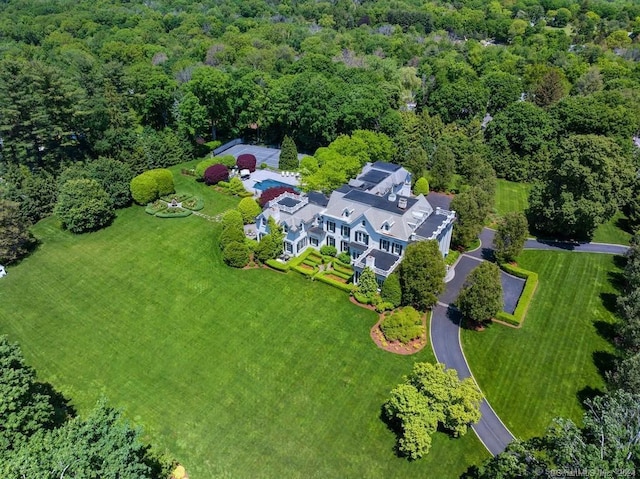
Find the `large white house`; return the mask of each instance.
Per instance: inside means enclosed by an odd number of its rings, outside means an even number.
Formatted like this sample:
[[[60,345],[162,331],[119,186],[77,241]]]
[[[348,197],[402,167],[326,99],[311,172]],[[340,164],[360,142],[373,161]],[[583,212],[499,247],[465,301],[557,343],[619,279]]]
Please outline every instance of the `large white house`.
[[[449,251],[455,212],[438,208],[434,209],[423,195],[413,196],[410,191],[411,175],[406,169],[390,163],[376,162],[365,166],[358,177],[334,191],[329,197],[317,192],[302,194],[285,193],[269,202],[262,213],[257,217],[256,226],[258,240],[269,232],[268,220],[271,216],[282,227],[285,234],[282,251],[291,256],[296,256],[309,246],[318,249],[323,245],[335,246],[339,252],[348,252],[352,259],[356,282],[364,267],[371,267],[380,283],[397,268],[408,244],[416,241],[437,240],[442,254],[446,256]]]

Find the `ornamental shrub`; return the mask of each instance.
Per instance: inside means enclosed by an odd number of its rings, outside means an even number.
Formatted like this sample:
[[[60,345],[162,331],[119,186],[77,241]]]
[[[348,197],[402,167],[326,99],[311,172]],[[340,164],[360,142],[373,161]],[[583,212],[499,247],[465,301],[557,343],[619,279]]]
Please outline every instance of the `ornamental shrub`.
[[[55,212],[61,220],[63,227],[75,233],[80,233],[98,229],[108,224],[115,216],[110,197],[96,180],[86,179],[68,180],[61,188],[55,208]]]
[[[299,165],[297,148],[293,140],[289,136],[285,136],[282,143],[278,166],[280,170],[297,170]]]
[[[424,177],[420,177],[416,182],[413,189],[414,194],[417,195],[423,194],[425,196],[429,194],[429,185],[428,180]]]
[[[221,181],[229,181],[229,169],[224,165],[219,163],[211,166],[206,169],[204,175],[204,180],[207,185],[214,185]]]
[[[377,294],[378,289],[378,285],[374,271],[368,267],[365,267],[359,277],[358,280],[357,290],[358,294],[367,299],[367,304],[369,304]]]
[[[412,340],[420,337],[423,332],[422,321],[420,313],[412,307],[409,306],[395,312],[383,320],[380,327],[385,337],[388,341],[399,341],[405,345]]]
[[[241,213],[237,210],[231,209],[225,212],[222,217],[221,221],[222,229],[223,231],[230,227],[238,225],[243,226],[243,221]]]
[[[236,159],[233,155],[227,154],[228,155],[223,155],[219,157],[216,157],[217,161],[218,162],[215,162],[223,165],[230,169],[236,166]]]
[[[241,180],[237,177],[234,177],[230,179],[228,187],[230,192],[231,193],[235,195],[241,196],[242,194],[246,193],[246,190]]]
[[[323,255],[335,257],[337,253],[337,251],[336,247],[328,245],[322,245],[320,249],[320,253]]]
[[[223,259],[227,265],[237,268],[241,268],[247,265],[250,258],[250,254],[248,246],[244,242],[232,241],[223,249]]]
[[[267,203],[272,200],[278,197],[286,192],[297,194],[297,193],[293,187],[276,186],[278,187],[269,188],[263,191],[258,201],[260,206],[264,208]]]
[[[143,173],[131,179],[130,186],[131,194],[135,202],[141,205],[146,205],[146,204],[156,200],[159,196],[159,192],[157,183],[155,179]]]
[[[345,251],[346,252],[342,252],[336,256],[336,259],[340,261],[342,263],[347,264],[347,265],[351,263],[351,257],[349,253]]]
[[[162,196],[176,192],[175,191],[174,179],[172,172],[167,169],[160,169],[153,169],[143,173],[154,179],[157,185],[159,195]]]
[[[239,170],[247,169],[251,172],[255,172],[256,166],[257,161],[255,156],[251,154],[242,154],[237,157],[236,165]]]
[[[203,179],[205,171],[212,165],[220,163],[220,158],[208,158],[201,161],[196,165],[195,170],[195,174],[196,178]]]
[[[399,278],[397,274],[393,273],[387,277],[384,282],[381,291],[381,296],[384,301],[393,304],[394,307],[398,307],[401,303],[402,299],[402,293]]]
[[[251,197],[246,197],[248,198],[244,198],[239,202],[238,209],[242,215],[244,224],[254,223],[256,216],[260,214],[261,209],[257,202]]]

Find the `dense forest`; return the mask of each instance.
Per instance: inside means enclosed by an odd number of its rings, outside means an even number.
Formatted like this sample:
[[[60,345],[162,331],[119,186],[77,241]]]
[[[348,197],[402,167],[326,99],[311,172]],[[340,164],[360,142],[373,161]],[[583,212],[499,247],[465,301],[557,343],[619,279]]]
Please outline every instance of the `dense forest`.
[[[640,6],[635,2],[551,0],[427,2],[417,1],[218,1],[214,2],[134,1],[25,1],[0,3],[0,123],[2,196],[20,204],[23,215],[33,222],[52,212],[57,192],[56,178],[73,162],[92,162],[104,157],[121,163],[127,175],[205,155],[217,141],[241,136],[248,140],[277,146],[287,134],[307,154],[354,130],[372,130],[388,135],[395,145],[394,159],[418,173],[433,167],[438,155],[454,158],[453,173],[465,174],[465,163],[472,156],[489,161],[499,176],[514,180],[542,180],[531,207],[540,209],[535,226],[554,233],[558,205],[546,205],[544,197],[573,189],[546,174],[587,144],[603,157],[614,155],[617,169],[629,172],[635,161],[632,138],[639,128]],[[613,210],[631,203],[632,177],[627,177],[613,195],[604,194],[595,199],[602,207],[591,215],[596,223]],[[601,168],[585,181],[609,182],[600,163]]]
[[[0,2],[0,235],[0,262],[12,263],[28,252],[32,244],[27,227],[54,212],[60,193],[73,197],[69,184],[86,192],[93,189],[113,209],[130,205],[129,180],[145,170],[170,166],[205,156],[222,142],[239,136],[249,142],[279,146],[286,136],[314,159],[307,161],[316,184],[326,184],[321,169],[339,170],[365,150],[384,149],[384,158],[405,165],[417,178],[427,176],[432,189],[459,193],[454,204],[460,215],[455,241],[463,245],[473,240],[491,208],[495,176],[513,181],[533,183],[528,214],[531,229],[556,237],[589,238],[597,227],[618,211],[624,211],[632,227],[640,224],[639,150],[634,144],[640,128],[640,4],[635,0],[378,0],[219,0],[213,1],[161,0],[4,0]],[[29,447],[46,450],[53,462],[57,434],[43,433]],[[87,425],[77,420],[58,430],[82,438]],[[99,406],[93,421],[115,423],[114,413]],[[53,431],[53,419],[42,422]]]

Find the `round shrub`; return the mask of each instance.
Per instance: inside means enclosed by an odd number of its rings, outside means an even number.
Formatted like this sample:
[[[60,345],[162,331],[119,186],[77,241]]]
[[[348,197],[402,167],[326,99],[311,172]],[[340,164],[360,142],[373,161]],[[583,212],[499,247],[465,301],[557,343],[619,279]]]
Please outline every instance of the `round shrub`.
[[[392,314],[383,320],[380,327],[385,337],[388,341],[399,341],[404,344],[412,340],[420,337],[424,331],[422,320],[420,313],[410,306]]]
[[[89,179],[68,180],[61,188],[55,208],[55,212],[61,220],[63,227],[75,233],[80,233],[98,229],[108,224],[114,218],[114,212],[110,198],[97,181]]]
[[[207,185],[214,185],[221,181],[229,181],[229,169],[224,165],[219,163],[211,166],[206,169],[204,175],[204,180]]]
[[[232,155],[229,154],[221,156],[215,158],[217,163],[221,164],[229,168],[232,168],[236,166],[236,158]]]
[[[153,169],[143,173],[154,179],[157,185],[159,194],[161,196],[169,194],[174,192],[175,188],[173,174],[167,169]]]
[[[258,202],[262,208],[270,201],[278,197],[286,192],[297,194],[297,192],[292,187],[276,186],[278,187],[269,188],[263,191],[258,201]]]
[[[220,163],[219,158],[208,158],[201,161],[196,165],[195,170],[195,174],[196,178],[203,179],[206,169],[215,164]]]
[[[228,185],[230,193],[240,196],[246,193],[247,191],[244,186],[244,185],[241,180],[237,177],[232,177],[234,178],[231,178]]]
[[[340,262],[345,264],[348,265],[351,263],[351,257],[349,253],[345,251],[338,254],[336,257]]]
[[[425,196],[429,194],[429,185],[428,180],[424,177],[420,177],[416,182],[413,189],[414,194],[417,195],[423,194]]]
[[[248,246],[244,242],[232,241],[223,249],[223,259],[227,265],[238,268],[246,266],[250,258],[250,252]]]
[[[236,164],[239,170],[247,169],[251,172],[254,172],[256,169],[256,161],[257,161],[255,156],[251,154],[242,154],[238,156]]]
[[[254,223],[256,216],[260,214],[261,209],[257,202],[252,198],[248,197],[244,198],[239,202],[238,209],[242,215],[244,223],[247,224]]]
[[[158,186],[155,179],[143,173],[131,179],[130,186],[131,194],[135,202],[141,205],[146,205],[146,204],[156,200],[159,196]]]

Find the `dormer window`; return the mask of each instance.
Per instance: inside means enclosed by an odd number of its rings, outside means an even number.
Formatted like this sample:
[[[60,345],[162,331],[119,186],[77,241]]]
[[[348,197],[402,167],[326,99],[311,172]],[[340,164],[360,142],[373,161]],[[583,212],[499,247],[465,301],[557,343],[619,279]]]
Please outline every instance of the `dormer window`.
[[[342,216],[346,218],[350,217],[354,210],[353,209],[345,208],[342,213]]]
[[[389,224],[386,221],[382,226],[382,230],[386,232],[388,232],[390,228]]]
[[[288,233],[288,228],[286,224],[283,224],[282,229],[283,227],[283,233]]]

